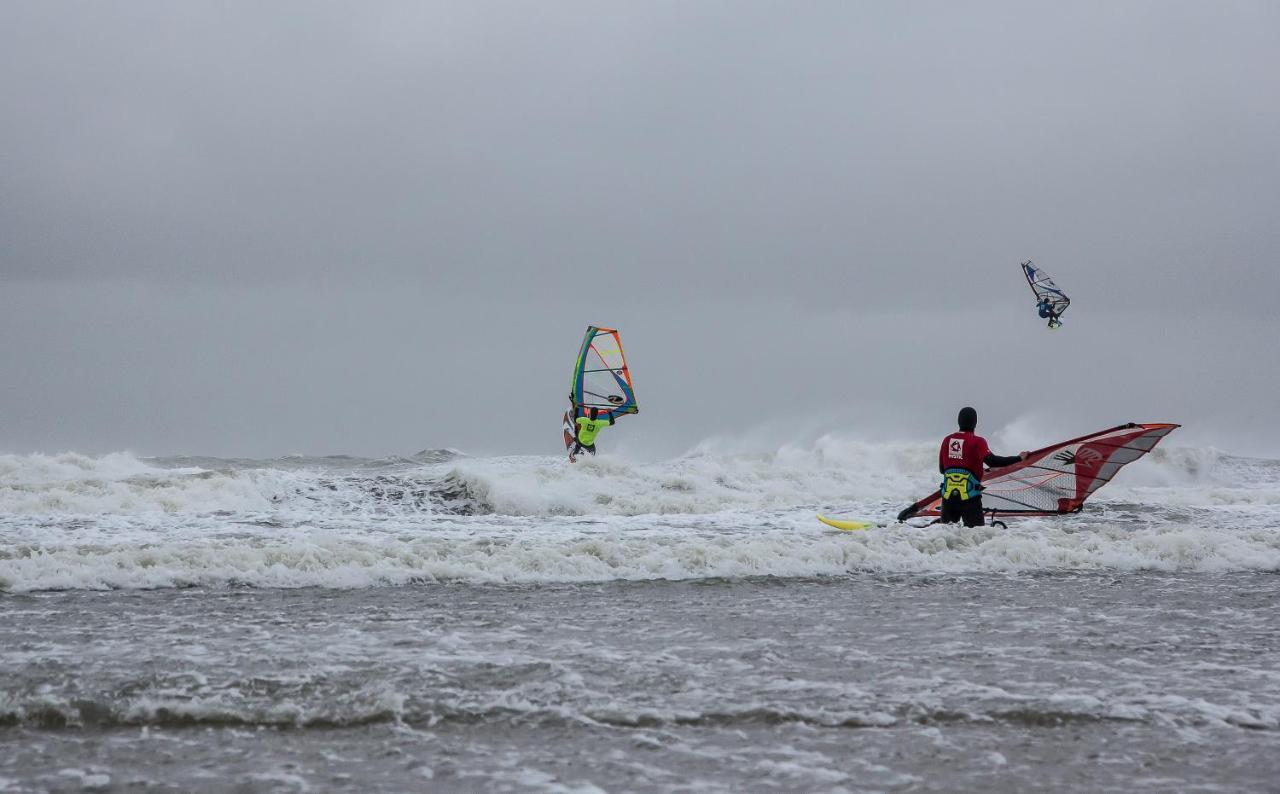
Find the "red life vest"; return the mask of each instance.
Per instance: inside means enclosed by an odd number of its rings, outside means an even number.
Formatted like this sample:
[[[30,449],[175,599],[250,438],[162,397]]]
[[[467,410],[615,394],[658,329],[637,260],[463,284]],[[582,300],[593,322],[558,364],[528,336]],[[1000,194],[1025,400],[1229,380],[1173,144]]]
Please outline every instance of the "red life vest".
[[[967,431],[960,431],[947,436],[942,443],[939,455],[939,469],[944,472],[950,469],[963,469],[969,472],[980,482],[984,472],[984,460],[990,452],[987,442],[984,438]]]

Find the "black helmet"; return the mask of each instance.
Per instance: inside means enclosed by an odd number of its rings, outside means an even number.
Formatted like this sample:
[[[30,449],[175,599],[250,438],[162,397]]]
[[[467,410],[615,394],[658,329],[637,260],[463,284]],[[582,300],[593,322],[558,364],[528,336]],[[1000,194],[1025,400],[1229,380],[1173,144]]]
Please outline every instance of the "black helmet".
[[[971,432],[975,430],[977,422],[977,413],[975,409],[971,407],[965,407],[960,410],[957,421],[960,431]]]

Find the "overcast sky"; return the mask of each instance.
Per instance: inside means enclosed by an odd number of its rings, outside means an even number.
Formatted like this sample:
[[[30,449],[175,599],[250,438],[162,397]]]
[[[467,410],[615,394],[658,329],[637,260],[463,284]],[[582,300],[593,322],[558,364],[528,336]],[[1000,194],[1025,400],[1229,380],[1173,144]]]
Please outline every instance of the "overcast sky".
[[[258,456],[294,453],[395,454],[448,445],[479,453],[556,452],[571,366],[587,323],[621,328],[643,412],[602,437],[604,449],[672,455],[709,436],[838,431],[869,438],[931,438],[949,431],[959,406],[974,403],[987,431],[1018,421],[1045,442],[1129,420],[1183,421],[1181,442],[1255,454],[1278,452],[1280,241],[1280,4],[1272,2],[927,3],[783,2],[75,2],[8,0],[0,5],[0,451],[187,453]],[[1044,329],[1017,265],[1029,257],[1053,274],[1074,300],[1060,332]]]

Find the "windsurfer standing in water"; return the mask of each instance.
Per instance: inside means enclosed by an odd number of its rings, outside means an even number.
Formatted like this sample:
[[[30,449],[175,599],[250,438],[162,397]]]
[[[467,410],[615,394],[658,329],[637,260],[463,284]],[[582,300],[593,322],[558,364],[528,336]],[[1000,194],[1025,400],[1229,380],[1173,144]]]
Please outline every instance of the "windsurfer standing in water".
[[[982,526],[984,517],[981,495],[984,465],[994,469],[1014,464],[1026,459],[1028,453],[1024,451],[1017,456],[999,456],[992,453],[985,438],[975,434],[977,415],[975,408],[965,407],[958,414],[959,430],[943,439],[939,455],[939,470],[943,475],[941,490],[942,501],[940,523],[955,523],[962,520],[966,527]]]

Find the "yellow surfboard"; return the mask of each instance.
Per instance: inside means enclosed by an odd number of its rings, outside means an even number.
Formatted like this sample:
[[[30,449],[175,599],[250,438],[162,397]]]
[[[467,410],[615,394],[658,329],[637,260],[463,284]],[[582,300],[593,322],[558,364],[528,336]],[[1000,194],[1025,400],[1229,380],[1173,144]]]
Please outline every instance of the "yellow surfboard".
[[[817,519],[823,523],[836,529],[849,531],[854,530],[866,530],[874,525],[870,522],[834,519],[818,514]]]

